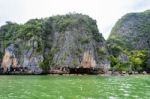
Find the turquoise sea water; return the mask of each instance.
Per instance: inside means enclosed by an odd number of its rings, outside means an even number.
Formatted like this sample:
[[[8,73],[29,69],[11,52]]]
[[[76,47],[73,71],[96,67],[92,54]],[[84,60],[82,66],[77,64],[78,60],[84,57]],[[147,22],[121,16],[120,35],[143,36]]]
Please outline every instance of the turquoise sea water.
[[[148,75],[128,76],[114,76],[106,77],[93,75],[73,76],[54,76],[50,75],[42,76],[17,76],[11,75],[13,76],[0,76],[0,99],[150,99],[150,76]]]

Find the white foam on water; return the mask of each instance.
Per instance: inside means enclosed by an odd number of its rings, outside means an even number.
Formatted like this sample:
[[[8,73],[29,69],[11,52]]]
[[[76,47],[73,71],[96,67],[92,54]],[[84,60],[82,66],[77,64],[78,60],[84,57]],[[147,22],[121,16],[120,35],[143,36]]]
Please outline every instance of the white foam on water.
[[[31,94],[31,92],[29,91],[24,91],[25,94]]]
[[[64,97],[62,96],[60,96],[59,99],[64,99]]]
[[[89,97],[86,99],[93,99],[95,98]]]
[[[101,93],[103,91],[99,90],[98,93]]]
[[[125,93],[124,96],[129,96],[129,94]]]
[[[15,93],[10,93],[7,95],[11,95]]]
[[[140,96],[133,96],[131,97],[137,98]]]
[[[127,87],[127,89],[131,87],[129,86],[125,86],[126,89]]]
[[[83,97],[80,99],[94,99],[96,98],[90,97]]]
[[[118,90],[123,91],[126,89],[121,88]]]
[[[52,96],[46,93],[42,92],[41,95],[42,96],[50,97]]]
[[[47,97],[51,97],[52,96],[48,94],[44,95]]]
[[[26,96],[25,95],[21,95],[19,98],[25,99]]]
[[[150,88],[150,86],[144,86],[149,88]]]
[[[122,92],[129,93],[127,92],[129,91],[125,90]]]
[[[110,96],[109,99],[118,99],[116,97],[112,96]]]
[[[127,86],[133,86],[131,84],[127,84]]]
[[[81,92],[83,89],[83,87],[80,87]]]

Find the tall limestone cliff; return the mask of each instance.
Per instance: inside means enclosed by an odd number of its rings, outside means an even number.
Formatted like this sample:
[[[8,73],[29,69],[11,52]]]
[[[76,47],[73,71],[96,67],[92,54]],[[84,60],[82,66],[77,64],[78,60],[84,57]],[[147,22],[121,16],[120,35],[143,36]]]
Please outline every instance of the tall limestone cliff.
[[[34,72],[41,72],[42,68],[43,70],[47,70],[50,68],[58,68],[63,67],[78,68],[82,67],[83,68],[109,68],[108,53],[105,42],[104,37],[103,39],[101,32],[100,34],[97,28],[96,21],[90,18],[89,16],[75,13],[76,14],[58,15],[43,19],[34,19],[30,20],[26,23],[21,25],[15,23],[9,22],[5,25],[0,28],[0,35],[1,39],[0,44],[0,51],[2,63],[1,67],[5,68],[5,70],[11,66],[14,67],[14,66],[21,67],[27,67]]]

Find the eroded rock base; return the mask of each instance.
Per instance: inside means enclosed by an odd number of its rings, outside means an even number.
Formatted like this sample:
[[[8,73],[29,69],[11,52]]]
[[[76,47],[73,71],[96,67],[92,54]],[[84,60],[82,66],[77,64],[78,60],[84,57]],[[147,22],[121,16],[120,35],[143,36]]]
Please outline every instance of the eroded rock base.
[[[0,74],[61,74],[59,75],[64,74],[100,74],[104,73],[101,69],[97,68],[75,68],[63,67],[59,68],[61,67],[55,68],[57,67],[53,68],[48,69],[50,70],[40,72],[40,73],[35,72],[26,67],[14,67],[16,68],[14,68],[12,67],[8,69],[7,67],[7,70],[4,70],[4,68],[0,68]]]

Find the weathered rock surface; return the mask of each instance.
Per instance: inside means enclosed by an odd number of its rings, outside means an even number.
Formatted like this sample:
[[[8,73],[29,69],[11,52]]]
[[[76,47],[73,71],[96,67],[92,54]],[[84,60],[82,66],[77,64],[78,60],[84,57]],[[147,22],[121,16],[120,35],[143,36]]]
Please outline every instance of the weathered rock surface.
[[[18,57],[17,59],[16,54],[14,44],[11,44],[10,46],[5,49],[5,52],[2,63],[2,67],[4,68],[4,71],[7,71],[7,68],[13,67],[17,67],[18,63]]]
[[[88,52],[84,52],[83,58],[81,62],[81,67],[86,68],[92,68],[96,67],[96,62],[94,58],[93,57],[93,56],[90,51],[86,51]]]
[[[2,26],[0,34],[0,37],[2,34],[6,34],[4,30],[5,30],[5,27],[9,32],[8,34],[12,36],[13,40],[8,38],[8,40],[4,39],[2,39],[2,43],[0,40],[0,44],[4,46],[3,42],[9,41],[10,45],[8,43],[6,48],[3,46],[5,49],[5,53],[1,50],[3,54],[3,58],[2,67],[6,69],[5,70],[11,66],[14,67],[26,67],[30,69],[31,71],[36,72],[41,72],[43,71],[39,68],[45,69],[61,67],[78,68],[82,67],[85,68],[99,68],[103,67],[103,68],[107,69],[110,67],[110,63],[108,60],[108,52],[106,46],[105,40],[99,32],[97,28],[96,21],[85,15],[77,14],[67,14],[69,15],[59,16],[55,16],[48,18],[39,20],[37,19],[28,21],[27,23],[22,26],[18,26],[18,25],[12,23],[7,26]],[[10,26],[12,30],[14,28],[13,32],[8,26]]]

